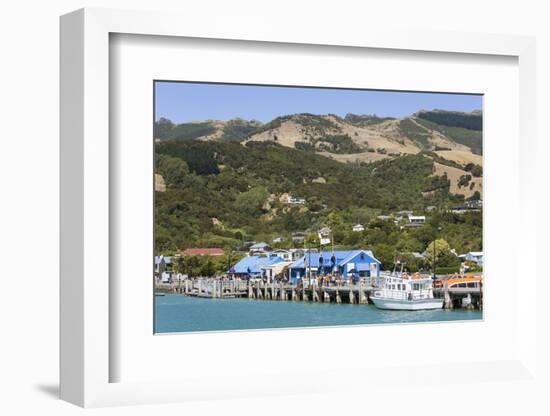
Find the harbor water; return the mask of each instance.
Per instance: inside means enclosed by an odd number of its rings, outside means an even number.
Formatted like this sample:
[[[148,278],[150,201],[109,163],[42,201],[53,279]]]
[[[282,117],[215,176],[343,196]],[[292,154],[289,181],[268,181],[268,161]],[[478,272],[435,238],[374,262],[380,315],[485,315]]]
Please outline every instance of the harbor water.
[[[155,297],[155,333],[213,331],[282,328],[310,327],[350,325],[379,324],[476,320],[482,320],[482,311],[476,310],[454,309],[450,310],[400,311],[380,310],[372,305],[333,304],[307,302],[275,301],[240,299],[209,299],[170,294]]]

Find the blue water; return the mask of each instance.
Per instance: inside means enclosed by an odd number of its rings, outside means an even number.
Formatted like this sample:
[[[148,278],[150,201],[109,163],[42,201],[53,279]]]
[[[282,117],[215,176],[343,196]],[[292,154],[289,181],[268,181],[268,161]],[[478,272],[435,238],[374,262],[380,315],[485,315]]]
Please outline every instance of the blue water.
[[[155,333],[254,329],[350,325],[448,321],[461,320],[479,320],[483,317],[479,310],[468,311],[463,309],[420,311],[395,311],[381,310],[371,305],[329,304],[305,302],[290,302],[241,299],[207,299],[168,294],[155,297]]]

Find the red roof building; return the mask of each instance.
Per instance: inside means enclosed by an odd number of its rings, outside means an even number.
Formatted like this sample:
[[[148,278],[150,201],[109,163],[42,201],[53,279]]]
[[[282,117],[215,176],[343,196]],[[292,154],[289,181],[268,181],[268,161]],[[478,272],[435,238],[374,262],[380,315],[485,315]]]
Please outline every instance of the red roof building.
[[[224,250],[220,248],[188,248],[184,250],[183,250],[181,254],[183,256],[221,256],[225,254]]]

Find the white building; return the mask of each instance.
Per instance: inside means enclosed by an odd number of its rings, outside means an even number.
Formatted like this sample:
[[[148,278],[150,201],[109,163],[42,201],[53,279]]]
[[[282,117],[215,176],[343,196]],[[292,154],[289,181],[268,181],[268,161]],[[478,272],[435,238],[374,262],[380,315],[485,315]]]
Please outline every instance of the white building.
[[[419,216],[409,215],[408,218],[410,224],[425,224],[426,218],[425,216]]]
[[[483,262],[484,258],[483,256],[483,252],[479,251],[480,252],[469,252],[464,255],[464,259],[467,260],[472,261],[479,265],[479,266],[483,267]]]
[[[305,198],[300,197],[288,196],[287,201],[288,204],[297,205],[301,205],[305,204],[306,201]]]
[[[272,255],[280,258],[286,261],[292,261],[292,253],[288,250],[280,249],[276,249],[278,250],[275,250],[271,253]]]
[[[352,229],[353,232],[361,232],[365,230],[364,226],[361,224],[357,224],[353,226]]]
[[[257,243],[252,245],[249,249],[249,255],[262,254],[272,251],[271,247],[266,243],[262,242],[261,243]]]
[[[329,237],[331,233],[331,229],[328,227],[324,227],[319,230],[320,237]]]

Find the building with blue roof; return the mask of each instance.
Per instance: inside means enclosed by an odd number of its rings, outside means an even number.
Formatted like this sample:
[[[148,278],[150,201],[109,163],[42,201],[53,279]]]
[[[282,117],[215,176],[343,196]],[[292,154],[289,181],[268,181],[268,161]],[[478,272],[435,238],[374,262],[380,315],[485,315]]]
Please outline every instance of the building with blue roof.
[[[304,276],[311,271],[311,276],[336,274],[345,279],[367,277],[379,277],[381,263],[374,256],[371,250],[338,250],[334,251],[329,251],[313,252],[307,253],[298,260],[289,266],[291,282],[296,283]]]
[[[273,265],[284,261],[283,259],[277,256],[273,255],[262,256],[252,255],[253,256],[248,256],[242,259],[232,267],[229,271],[229,273],[241,278],[257,278],[262,277],[262,268],[266,268]]]

